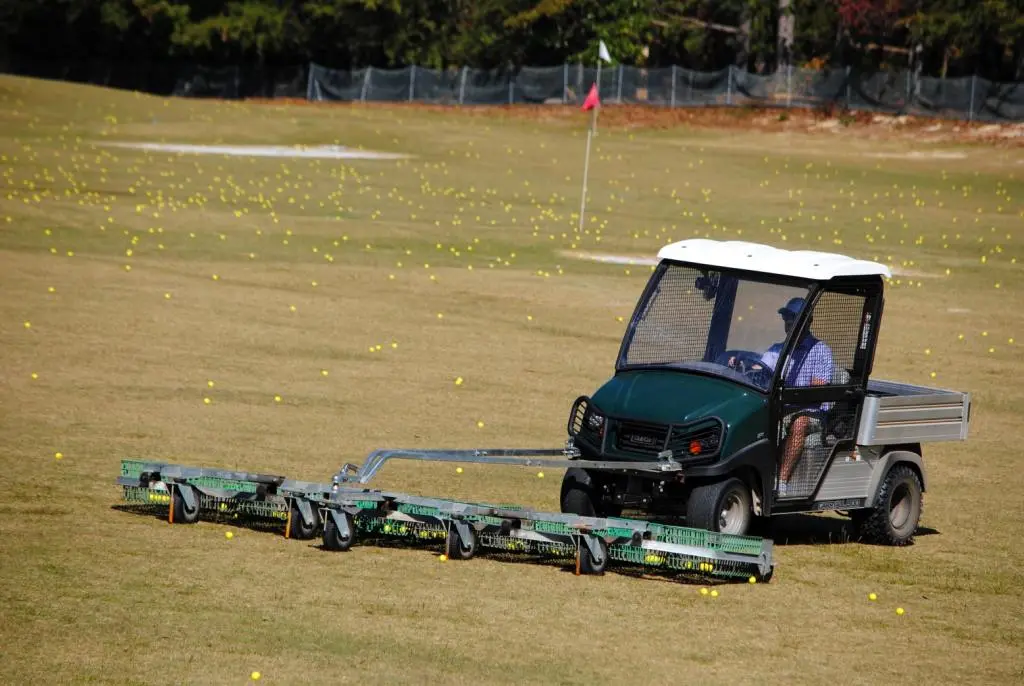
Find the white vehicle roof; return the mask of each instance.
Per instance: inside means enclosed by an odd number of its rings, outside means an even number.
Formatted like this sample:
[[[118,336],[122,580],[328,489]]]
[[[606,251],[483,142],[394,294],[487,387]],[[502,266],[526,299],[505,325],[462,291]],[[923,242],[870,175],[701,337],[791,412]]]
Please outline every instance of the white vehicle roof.
[[[658,258],[718,267],[739,269],[777,275],[819,280],[828,280],[836,277],[880,275],[891,278],[891,271],[887,266],[876,262],[856,259],[840,254],[801,250],[787,250],[761,244],[739,241],[721,241],[705,239],[689,239],[664,246],[658,253]]]

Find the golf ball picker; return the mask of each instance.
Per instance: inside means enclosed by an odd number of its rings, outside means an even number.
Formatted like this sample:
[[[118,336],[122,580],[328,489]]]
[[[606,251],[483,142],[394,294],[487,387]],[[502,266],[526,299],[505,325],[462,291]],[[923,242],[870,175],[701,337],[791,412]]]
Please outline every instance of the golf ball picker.
[[[354,471],[349,464],[328,483],[307,482],[271,475],[123,459],[118,482],[127,503],[166,509],[169,523],[195,523],[202,517],[220,520],[263,520],[282,524],[286,538],[311,539],[320,535],[327,550],[346,551],[359,539],[395,538],[441,545],[449,560],[470,560],[481,549],[572,559],[578,574],[599,574],[611,563],[700,577],[768,581],[773,574],[772,541],[749,536],[737,536],[625,518],[595,517],[538,511],[516,505],[461,502],[372,489],[362,486],[386,459],[401,458],[556,467],[566,467],[568,461],[548,459],[565,451],[500,449],[468,451],[375,451],[359,471],[361,482],[348,476]],[[651,469],[673,468],[660,460],[649,465]]]
[[[710,576],[769,579],[773,572],[772,541],[748,535],[755,519],[796,512],[846,512],[863,540],[895,546],[911,544],[921,516],[926,479],[921,447],[925,442],[966,440],[970,416],[970,394],[870,378],[882,312],[885,265],[830,253],[782,250],[754,243],[694,239],[665,246],[627,326],[612,377],[590,396],[580,396],[571,407],[564,449],[376,450],[359,466],[346,464],[325,484],[251,473],[124,460],[118,481],[128,502],[166,507],[169,522],[194,523],[201,515],[282,520],[286,537],[309,539],[321,534],[325,549],[346,551],[356,540],[380,536],[442,542],[449,559],[468,559],[485,548],[574,558],[578,573],[600,573],[610,561]],[[518,506],[460,502],[371,489],[365,486],[392,458],[565,469],[558,513],[536,511]],[[626,510],[662,518],[685,516],[686,528],[621,516]]]

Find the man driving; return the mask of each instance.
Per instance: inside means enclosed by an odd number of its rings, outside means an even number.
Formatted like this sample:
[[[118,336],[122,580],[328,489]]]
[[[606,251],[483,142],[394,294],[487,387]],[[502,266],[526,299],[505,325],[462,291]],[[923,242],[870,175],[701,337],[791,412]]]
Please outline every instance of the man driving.
[[[812,334],[808,328],[804,333],[786,364],[783,383],[788,387],[816,386],[830,384],[833,376],[834,362],[830,347]],[[821,427],[821,414],[831,408],[831,402],[791,412],[784,416],[782,423],[786,437],[778,484],[778,495],[786,496],[790,476],[803,451],[805,439],[811,430]],[[787,338],[792,330],[798,316],[806,305],[806,301],[799,297],[793,297],[778,312],[782,318]],[[775,370],[786,339],[770,346],[760,358],[767,367]]]

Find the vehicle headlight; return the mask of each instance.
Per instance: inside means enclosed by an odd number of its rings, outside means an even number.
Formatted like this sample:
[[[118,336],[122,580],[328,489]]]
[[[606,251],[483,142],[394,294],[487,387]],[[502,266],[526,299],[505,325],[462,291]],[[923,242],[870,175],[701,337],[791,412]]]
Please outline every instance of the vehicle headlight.
[[[591,411],[586,418],[586,425],[589,430],[600,435],[603,431],[605,423],[605,417],[595,411]]]

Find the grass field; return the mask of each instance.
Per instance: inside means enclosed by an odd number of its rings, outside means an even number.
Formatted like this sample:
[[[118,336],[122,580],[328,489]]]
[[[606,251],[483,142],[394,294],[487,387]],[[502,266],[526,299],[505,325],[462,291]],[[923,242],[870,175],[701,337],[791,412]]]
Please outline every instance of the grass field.
[[[440,111],[402,107],[273,105],[176,100],[0,76],[0,613],[0,682],[245,683],[257,669],[264,683],[922,683],[1021,683],[1024,679],[1024,465],[1020,453],[1024,327],[1024,147],[933,145],[895,134],[881,139],[848,133],[755,133],[732,128],[601,126],[592,162],[587,229],[575,234],[586,116]],[[245,469],[320,481],[377,447],[558,447],[571,401],[611,375],[621,333],[650,268],[579,261],[573,251],[653,257],[664,242],[696,236],[748,240],[876,258],[893,266],[875,376],[971,391],[975,402],[969,442],[926,446],[929,486],[921,532],[914,547],[892,549],[847,542],[842,518],[795,516],[775,522],[777,574],[769,585],[727,585],[711,600],[694,585],[618,574],[577,578],[565,568],[496,558],[441,564],[431,548],[360,547],[330,555],[314,544],[211,522],[185,528],[116,509],[119,460],[126,457]],[[394,464],[382,471],[379,486],[439,496],[504,501],[557,510],[560,474],[523,469]],[[345,145],[414,156],[398,161],[249,158],[142,152],[104,144],[130,142]]]

